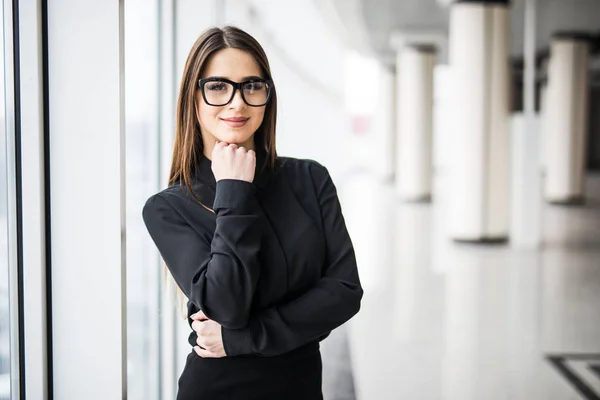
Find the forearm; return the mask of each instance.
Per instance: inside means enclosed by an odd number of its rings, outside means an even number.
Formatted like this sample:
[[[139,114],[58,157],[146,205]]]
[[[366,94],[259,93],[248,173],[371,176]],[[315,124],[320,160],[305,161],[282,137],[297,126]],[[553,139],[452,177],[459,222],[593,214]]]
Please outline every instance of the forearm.
[[[359,311],[363,291],[358,282],[347,281],[325,278],[319,281],[314,287],[293,301],[263,310],[251,316],[247,327],[240,329],[230,329],[224,328],[222,332],[225,349],[228,355],[251,354],[257,354],[265,356],[274,356],[288,352],[309,342],[318,340],[347,321]]]
[[[146,204],[143,211],[144,222],[176,282],[188,298],[211,319],[226,327],[239,328],[246,326],[255,290],[260,274],[258,259],[262,231],[253,186],[246,182],[226,180],[218,183],[214,204],[216,218],[212,218],[213,228],[207,227],[207,232],[196,232],[167,199],[160,195],[152,197]]]

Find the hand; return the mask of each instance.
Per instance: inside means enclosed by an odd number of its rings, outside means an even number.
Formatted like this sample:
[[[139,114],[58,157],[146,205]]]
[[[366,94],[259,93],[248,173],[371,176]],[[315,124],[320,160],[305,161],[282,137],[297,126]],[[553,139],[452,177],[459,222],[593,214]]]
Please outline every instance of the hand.
[[[226,356],[223,344],[221,330],[221,325],[213,321],[208,319],[202,311],[200,311],[189,317],[195,321],[192,324],[192,328],[198,334],[197,342],[198,346],[194,346],[194,350],[201,358],[221,358]]]
[[[223,142],[219,142],[215,144],[212,153],[212,170],[216,181],[223,179],[234,179],[248,182],[252,182],[254,178],[256,162],[256,153],[252,150],[247,150],[243,147],[240,147],[235,144],[227,144]]]

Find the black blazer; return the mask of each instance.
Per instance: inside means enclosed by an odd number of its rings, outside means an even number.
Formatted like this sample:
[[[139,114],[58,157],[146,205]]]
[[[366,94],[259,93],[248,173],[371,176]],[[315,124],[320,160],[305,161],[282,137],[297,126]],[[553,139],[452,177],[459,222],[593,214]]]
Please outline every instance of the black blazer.
[[[359,279],[354,250],[345,225],[335,187],[325,167],[314,161],[278,157],[275,170],[266,167],[265,158],[258,155],[254,183],[235,180],[222,180],[216,183],[211,168],[211,161],[202,156],[192,187],[203,204],[198,203],[184,186],[176,184],[150,197],[143,208],[143,217],[148,230],[175,280],[189,300],[188,316],[199,310],[221,325],[225,351],[228,356],[250,354],[268,356],[283,354],[310,342],[322,340],[333,330],[358,312],[363,292]],[[196,345],[196,334],[192,331],[189,344]]]

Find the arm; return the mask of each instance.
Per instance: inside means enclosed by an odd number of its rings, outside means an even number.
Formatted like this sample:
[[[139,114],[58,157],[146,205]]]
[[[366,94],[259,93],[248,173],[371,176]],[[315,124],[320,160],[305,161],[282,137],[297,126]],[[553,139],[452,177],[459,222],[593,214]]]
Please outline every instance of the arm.
[[[332,330],[345,322],[358,312],[363,292],[359,279],[354,251],[344,220],[334,184],[325,168],[321,167],[321,173],[317,183],[318,198],[322,216],[326,243],[326,262],[322,278],[309,290],[297,298],[287,303],[262,310],[251,316],[248,326],[242,329],[222,329],[223,345],[228,356],[251,353],[269,356],[285,353],[311,341],[322,339]]]
[[[210,242],[195,231],[169,202],[165,196],[158,194],[148,199],[143,209],[143,219],[150,234],[176,282],[188,298],[211,319],[228,328],[237,329],[246,326],[260,270],[257,257],[260,246],[261,231],[258,219],[258,204],[254,196],[255,188],[251,183],[235,180],[220,180],[216,186],[216,193],[213,207],[216,214],[216,226]]]

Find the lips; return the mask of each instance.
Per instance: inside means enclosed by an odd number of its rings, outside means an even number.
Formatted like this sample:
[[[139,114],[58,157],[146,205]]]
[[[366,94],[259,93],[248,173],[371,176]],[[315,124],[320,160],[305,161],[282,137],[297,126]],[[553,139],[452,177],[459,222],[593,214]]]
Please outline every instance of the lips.
[[[232,128],[237,128],[241,127],[245,125],[249,118],[241,117],[232,117],[230,118],[222,118],[222,121]]]

